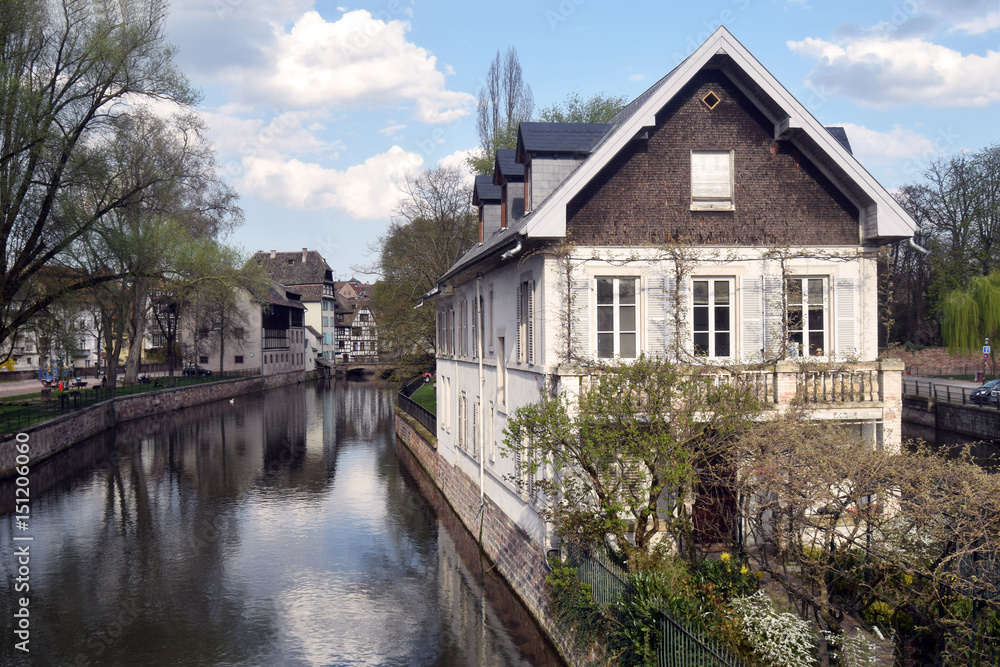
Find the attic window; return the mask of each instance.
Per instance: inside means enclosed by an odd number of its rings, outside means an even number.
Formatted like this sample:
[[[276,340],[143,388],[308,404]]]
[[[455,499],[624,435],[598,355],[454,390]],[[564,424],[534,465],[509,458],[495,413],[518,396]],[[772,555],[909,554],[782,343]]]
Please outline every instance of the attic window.
[[[289,265],[295,264],[293,259],[288,259],[290,260],[287,260]]]
[[[702,101],[711,111],[718,105],[721,100],[713,91],[709,91],[702,99]]]

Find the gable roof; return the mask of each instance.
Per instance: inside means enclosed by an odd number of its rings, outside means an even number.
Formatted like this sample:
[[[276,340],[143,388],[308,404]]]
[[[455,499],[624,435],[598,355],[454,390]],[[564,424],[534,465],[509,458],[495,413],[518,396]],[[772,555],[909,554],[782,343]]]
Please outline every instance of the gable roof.
[[[493,184],[493,177],[489,175],[479,175],[475,177],[475,182],[473,190],[473,204],[477,206],[484,202],[491,201],[495,201],[499,202],[501,198],[501,186]]]
[[[838,139],[829,131],[768,72],[728,30],[721,26],[689,57],[612,119],[615,129],[608,133],[586,161],[560,185],[545,204],[526,220],[524,230],[529,237],[562,237],[566,233],[566,206],[637,134],[656,125],[656,114],[703,68],[719,68],[775,126],[775,139],[790,140],[859,208],[864,237],[871,240],[887,242],[911,237],[918,226],[892,197],[860,164]]]
[[[517,162],[523,162],[524,152],[588,154],[613,126],[611,123],[565,123],[521,122],[518,129],[517,154]]]
[[[495,167],[493,181],[495,185],[502,185],[504,181],[508,180],[523,181],[524,177],[524,167],[516,161],[516,149],[501,149],[496,151]]]
[[[305,250],[294,252],[266,252],[260,251],[254,254],[252,258],[264,267],[271,279],[281,284],[290,286],[311,285],[321,285],[325,282],[332,282],[332,271],[324,259],[317,251]]]
[[[854,159],[843,127],[825,127],[774,78],[724,27],[720,27],[690,56],[617,113],[607,124],[608,129],[592,147],[587,158],[542,202],[530,212],[469,250],[438,282],[448,279],[472,262],[518,247],[523,238],[554,239],[566,236],[567,205],[637,136],[656,125],[656,115],[703,69],[720,69],[773,124],[775,139],[791,141],[859,210],[859,221],[865,240],[885,243],[912,237],[918,226],[885,189]],[[497,151],[495,183],[502,183],[501,167],[511,171],[509,152]]]

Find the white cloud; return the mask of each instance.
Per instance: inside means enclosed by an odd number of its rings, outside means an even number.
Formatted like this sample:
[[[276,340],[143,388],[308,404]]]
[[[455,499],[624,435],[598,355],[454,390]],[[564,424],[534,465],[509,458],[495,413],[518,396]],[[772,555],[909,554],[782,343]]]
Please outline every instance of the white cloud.
[[[401,130],[406,129],[407,125],[405,124],[400,124],[390,121],[390,125],[387,126],[378,130],[378,132],[384,136],[391,138],[398,135]]]
[[[958,23],[951,28],[950,32],[962,32],[971,35],[980,35],[991,31],[1000,28],[1000,9],[996,9],[984,16],[964,22]]]
[[[478,149],[467,149],[456,151],[442,158],[437,162],[438,166],[453,168],[459,170],[462,174],[464,182],[471,188],[474,184],[475,176],[470,169],[468,163],[468,159],[479,152]]]
[[[277,205],[295,209],[338,209],[357,219],[372,220],[389,218],[403,194],[398,186],[405,181],[406,174],[421,167],[424,160],[419,154],[407,152],[398,146],[393,146],[387,152],[373,156],[362,163],[343,170],[327,169],[316,163],[307,163],[296,159],[284,160],[277,157],[263,157],[255,156],[244,159],[244,176],[239,180],[238,187],[242,193]]]
[[[631,81],[636,82],[644,80],[646,76],[642,74],[633,74],[629,76],[628,80]]]
[[[260,118],[244,118],[220,110],[204,110],[200,112],[209,128],[209,132],[220,158],[224,161],[252,156],[267,157],[310,154],[332,160],[337,159],[344,146],[341,140],[325,141],[317,135],[327,128],[316,120],[318,114],[304,111],[286,111],[267,121]]]
[[[885,33],[866,33],[835,42],[812,38],[786,44],[792,51],[819,60],[808,77],[808,83],[826,95],[843,95],[863,104],[883,109],[890,106],[913,102],[942,107],[981,107],[1000,100],[1000,53],[989,50],[985,56],[973,54],[965,55],[955,50],[918,38],[896,39]]]
[[[886,133],[851,123],[842,124],[846,132],[854,154],[863,165],[886,164],[901,160],[921,159],[936,155],[938,152],[932,139],[911,129],[895,126]]]
[[[467,93],[447,90],[444,73],[438,69],[435,56],[405,39],[410,23],[396,20],[384,21],[374,18],[365,10],[347,12],[335,22],[328,22],[314,10],[300,16],[289,30],[275,23],[273,41],[266,47],[268,64],[262,68],[233,70],[230,76],[237,98],[254,103],[279,104],[294,108],[363,107],[391,107],[406,101],[414,102],[416,118],[423,122],[449,122],[469,113],[475,97]]]

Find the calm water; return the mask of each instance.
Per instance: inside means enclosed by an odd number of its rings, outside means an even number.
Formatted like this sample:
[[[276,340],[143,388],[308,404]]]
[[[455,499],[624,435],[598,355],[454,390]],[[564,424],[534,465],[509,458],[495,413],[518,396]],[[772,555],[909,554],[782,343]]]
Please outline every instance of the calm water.
[[[0,664],[65,665],[550,665],[560,664],[516,601],[478,559],[474,543],[441,508],[440,498],[426,503],[400,465],[392,426],[392,392],[371,384],[306,384],[202,406],[124,427],[92,439],[63,456],[33,468],[30,531],[18,531],[12,515],[13,485],[1,485],[0,568],[5,578],[1,612],[5,618]],[[15,651],[9,623],[14,611],[15,535],[30,535],[30,660]]]

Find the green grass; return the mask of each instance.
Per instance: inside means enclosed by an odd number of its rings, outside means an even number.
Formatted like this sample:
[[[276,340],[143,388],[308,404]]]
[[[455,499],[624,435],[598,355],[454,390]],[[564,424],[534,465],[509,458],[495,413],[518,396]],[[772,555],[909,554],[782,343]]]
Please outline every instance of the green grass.
[[[432,413],[436,414],[436,393],[434,390],[434,382],[424,384],[420,387],[412,394],[411,399]]]

